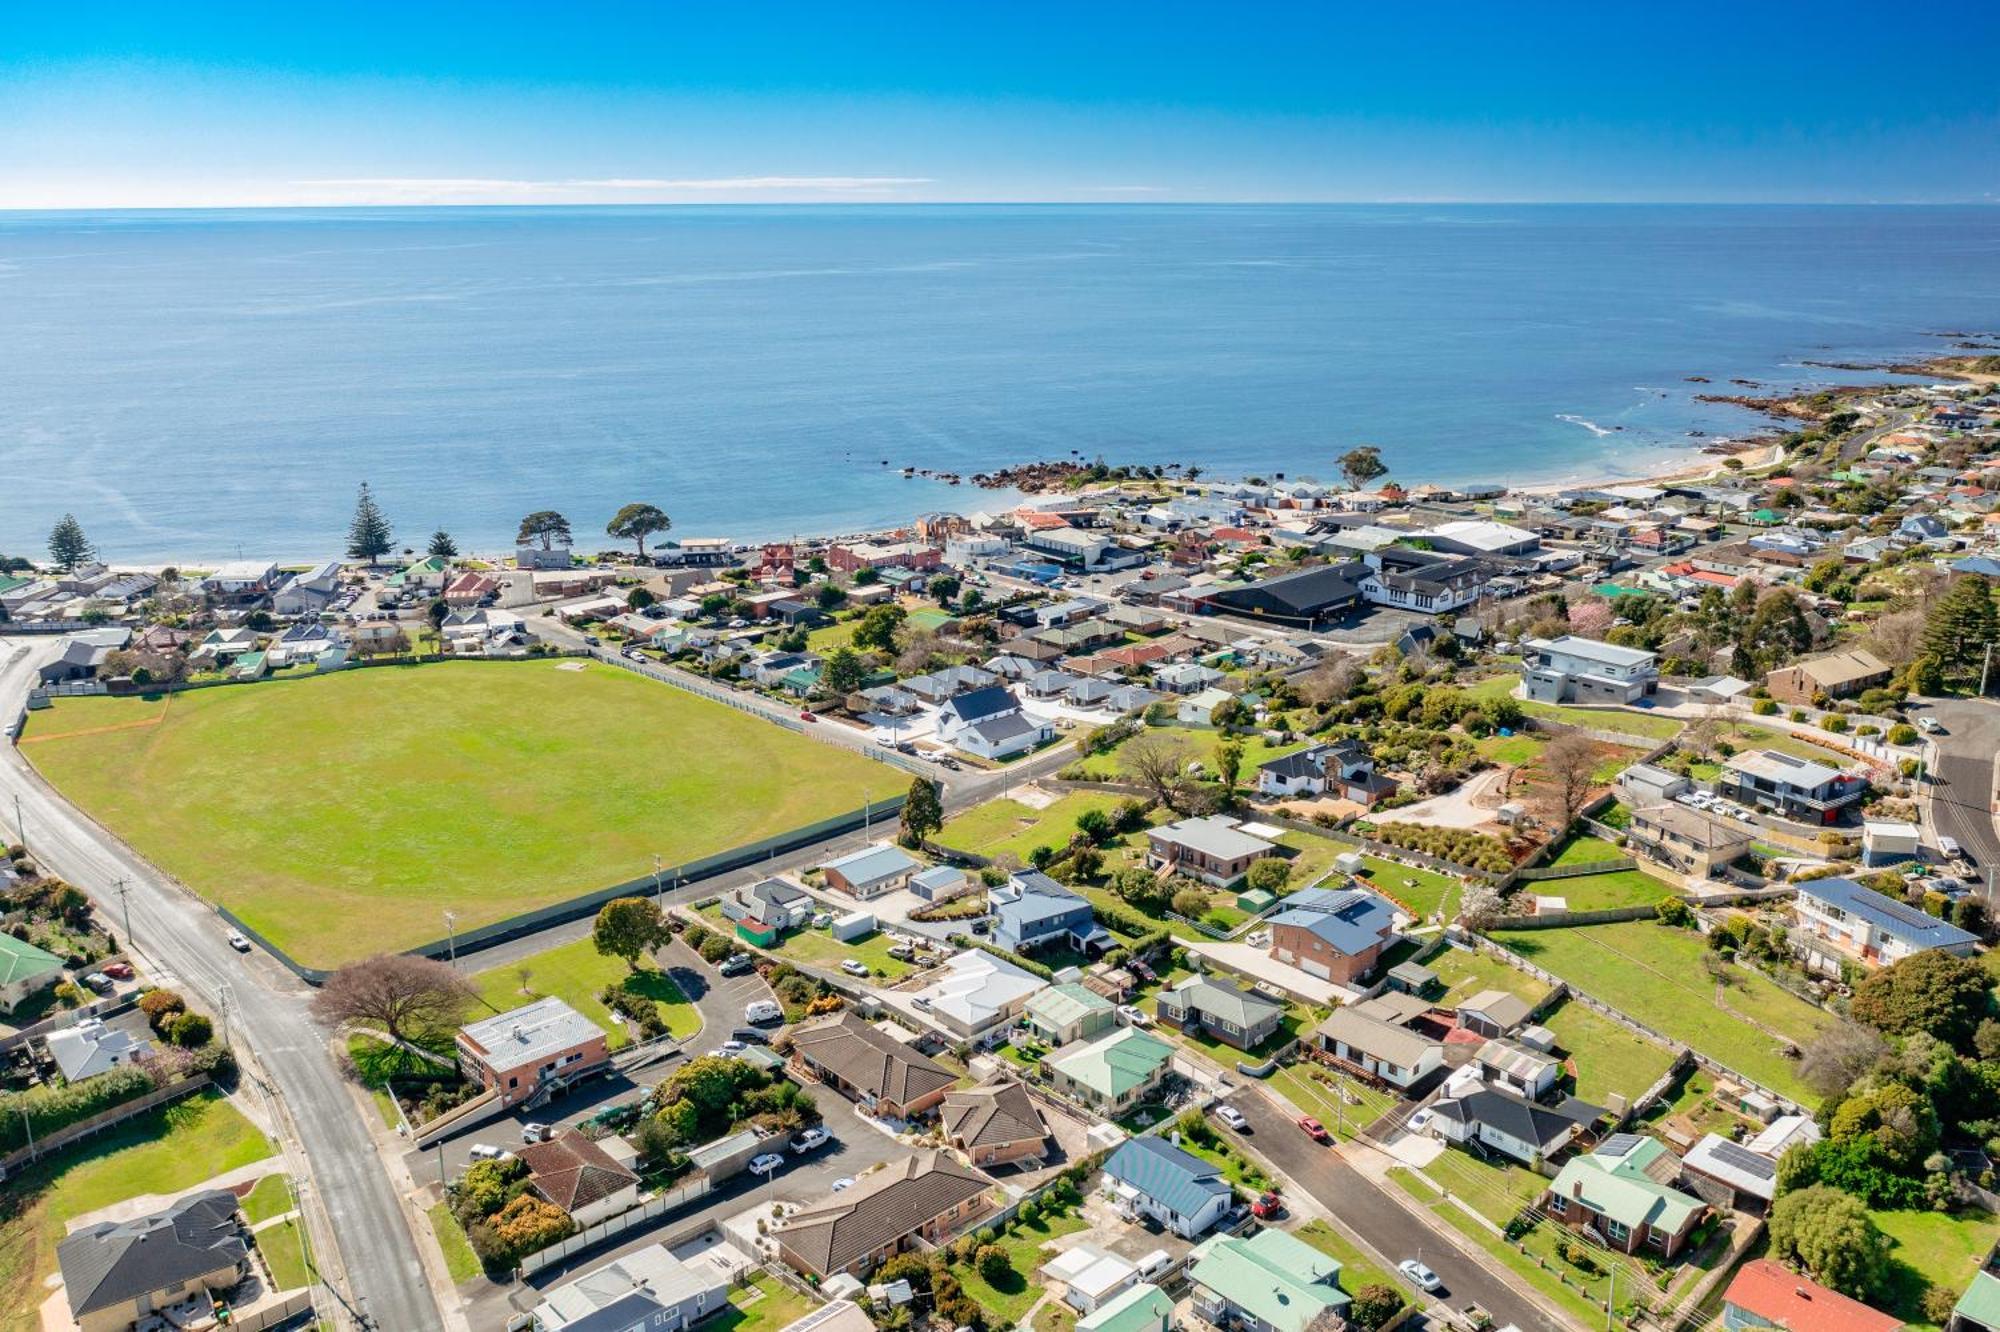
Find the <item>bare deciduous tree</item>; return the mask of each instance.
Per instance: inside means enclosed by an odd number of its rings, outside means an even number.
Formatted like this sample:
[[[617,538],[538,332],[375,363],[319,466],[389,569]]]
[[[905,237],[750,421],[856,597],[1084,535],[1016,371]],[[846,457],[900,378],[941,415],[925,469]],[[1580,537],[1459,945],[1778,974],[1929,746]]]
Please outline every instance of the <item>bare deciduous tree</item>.
[[[1547,775],[1551,808],[1558,817],[1558,834],[1567,831],[1582,809],[1594,784],[1593,775],[1599,761],[1595,748],[1588,738],[1571,732],[1560,737],[1548,746],[1542,755],[1541,766]]]
[[[1313,669],[1299,685],[1300,694],[1307,703],[1315,705],[1331,704],[1343,701],[1349,696],[1362,674],[1360,665],[1354,658],[1345,654],[1337,654]]]
[[[1867,648],[1883,661],[1893,665],[1902,665],[1914,659],[1922,643],[1925,621],[1924,613],[1914,609],[1886,613],[1875,619],[1869,630]]]
[[[1800,1079],[1823,1098],[1837,1098],[1878,1063],[1888,1049],[1886,1041],[1874,1030],[1859,1023],[1841,1022],[1829,1025],[1803,1049],[1799,1070]]]
[[[1133,779],[1149,790],[1160,803],[1176,813],[1183,813],[1191,751],[1184,743],[1158,734],[1140,737],[1123,747],[1124,768]]]
[[[396,1041],[454,1026],[477,995],[468,980],[443,962],[404,954],[383,954],[344,966],[330,975],[310,1003],[316,1020],[333,1027],[364,1024],[378,1027]]]

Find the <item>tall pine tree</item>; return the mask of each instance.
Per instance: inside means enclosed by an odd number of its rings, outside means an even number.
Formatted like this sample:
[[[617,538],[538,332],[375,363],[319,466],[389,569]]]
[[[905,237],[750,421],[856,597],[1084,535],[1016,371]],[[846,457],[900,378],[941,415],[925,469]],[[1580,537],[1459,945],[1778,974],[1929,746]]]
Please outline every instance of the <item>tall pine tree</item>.
[[[392,533],[390,525],[374,498],[368,483],[364,481],[360,485],[356,508],[350,525],[347,554],[352,558],[373,563],[392,549]]]
[[[1921,647],[1921,655],[1935,658],[1945,679],[1976,676],[1988,646],[2000,640],[2000,609],[1996,609],[1987,579],[1973,574],[1958,579],[1943,597],[1934,602],[1926,621]]]
[[[82,564],[90,562],[95,553],[80,524],[73,514],[65,513],[52,529],[48,542],[48,548],[52,559],[63,571],[70,571]]]

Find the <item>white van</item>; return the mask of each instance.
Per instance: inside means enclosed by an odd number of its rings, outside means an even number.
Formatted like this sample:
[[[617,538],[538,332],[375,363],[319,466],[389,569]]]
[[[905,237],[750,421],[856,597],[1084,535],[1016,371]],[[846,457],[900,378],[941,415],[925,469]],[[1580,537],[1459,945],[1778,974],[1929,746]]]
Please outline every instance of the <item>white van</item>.
[[[763,1024],[781,1021],[783,1016],[782,1010],[778,1004],[769,1000],[758,1000],[747,1005],[744,1011],[744,1021],[753,1024]]]
[[[1939,848],[1942,854],[1948,859],[1955,860],[1961,858],[1964,854],[1962,849],[1955,839],[1949,836],[1939,836]]]

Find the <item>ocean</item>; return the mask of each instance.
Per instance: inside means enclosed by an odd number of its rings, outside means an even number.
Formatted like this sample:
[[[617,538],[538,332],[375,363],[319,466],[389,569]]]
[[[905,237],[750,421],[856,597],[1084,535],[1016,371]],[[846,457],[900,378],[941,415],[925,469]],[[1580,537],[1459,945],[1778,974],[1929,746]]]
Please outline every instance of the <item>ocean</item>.
[[[2000,326],[2000,208],[1430,205],[546,208],[0,214],[0,552],[39,554],[55,518],[72,511],[107,557],[194,563],[238,555],[297,561],[338,553],[359,482],[370,482],[404,544],[445,527],[468,549],[504,548],[526,511],[561,509],[588,550],[620,504],[645,499],[669,511],[678,534],[752,539],[893,525],[925,510],[996,508],[1004,496],[900,476],[904,465],[966,472],[1068,455],[1330,479],[1344,448],[1375,443],[1399,480],[1530,483],[1657,470],[1709,436],[1750,433],[1758,419],[1693,397],[1744,378],[1775,387],[1858,378],[1802,362],[1927,355],[1950,347],[1941,334]]]

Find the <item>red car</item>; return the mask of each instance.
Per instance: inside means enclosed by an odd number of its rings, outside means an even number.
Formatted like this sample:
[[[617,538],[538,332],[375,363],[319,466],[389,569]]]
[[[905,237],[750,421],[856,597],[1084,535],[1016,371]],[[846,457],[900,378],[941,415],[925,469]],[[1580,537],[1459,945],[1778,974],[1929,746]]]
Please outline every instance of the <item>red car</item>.
[[[119,980],[129,980],[133,978],[134,974],[133,968],[128,964],[123,962],[112,962],[104,965],[101,969],[103,973]]]
[[[1281,1218],[1284,1213],[1284,1204],[1275,1192],[1266,1191],[1251,1206],[1252,1215],[1261,1220],[1271,1220]]]
[[[801,720],[808,722],[817,722],[818,717],[809,710],[802,710],[799,715]]]
[[[1315,1118],[1308,1116],[1300,1118],[1297,1122],[1299,1126],[1308,1136],[1321,1143],[1332,1143],[1331,1136],[1321,1123]]]

